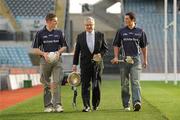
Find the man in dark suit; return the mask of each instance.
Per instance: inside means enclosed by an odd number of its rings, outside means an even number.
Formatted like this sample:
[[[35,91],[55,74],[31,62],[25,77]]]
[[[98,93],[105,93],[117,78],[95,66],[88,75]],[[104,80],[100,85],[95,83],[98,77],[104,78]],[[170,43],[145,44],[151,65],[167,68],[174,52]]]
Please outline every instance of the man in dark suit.
[[[82,97],[84,108],[83,107],[83,112],[89,112],[90,110],[90,87],[91,83],[90,83],[92,80],[92,108],[93,110],[97,110],[98,107],[100,102],[100,90],[101,76],[103,68],[103,61],[98,62],[93,61],[93,58],[98,58],[102,59],[107,50],[107,45],[104,39],[104,34],[100,32],[98,32],[94,30],[95,24],[94,18],[91,17],[87,17],[85,20],[85,31],[81,33],[77,36],[77,40],[75,49],[73,61],[73,65],[72,69],[73,71],[77,71],[77,67],[79,60],[79,54],[80,56],[80,64],[81,72],[82,92]]]

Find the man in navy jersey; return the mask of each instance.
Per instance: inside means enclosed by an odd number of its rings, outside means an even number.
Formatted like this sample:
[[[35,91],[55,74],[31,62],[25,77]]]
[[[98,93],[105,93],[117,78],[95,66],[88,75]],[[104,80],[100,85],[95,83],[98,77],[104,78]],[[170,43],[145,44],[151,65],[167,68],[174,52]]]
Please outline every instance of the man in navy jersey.
[[[119,52],[121,48],[121,53],[122,59],[120,63],[120,68],[121,84],[122,100],[123,106],[126,111],[130,111],[130,98],[129,83],[129,79],[131,83],[132,97],[133,110],[138,112],[141,108],[141,99],[140,82],[139,84],[140,78],[140,73],[142,68],[140,56],[140,51],[142,51],[143,57],[143,67],[146,68],[147,66],[147,46],[148,44],[145,32],[141,29],[137,27],[136,26],[136,19],[134,13],[130,12],[125,14],[125,22],[126,26],[125,27],[118,30],[116,34],[115,38],[113,42],[114,50],[114,58],[112,61],[113,64],[117,64],[119,62],[118,57],[119,59]]]
[[[41,81],[44,87],[44,112],[62,112],[63,110],[61,102],[60,93],[60,88],[61,82],[63,75],[63,71],[62,65],[61,54],[65,51],[67,46],[63,32],[61,30],[57,30],[55,29],[57,26],[57,18],[55,14],[50,13],[46,16],[45,21],[46,19],[46,24],[42,30],[38,31],[32,45],[33,50],[34,54],[39,55],[41,56],[40,63],[40,69]],[[57,60],[54,62],[50,62],[48,56],[48,55],[50,52],[54,52],[56,54]],[[52,75],[52,83],[50,78]]]

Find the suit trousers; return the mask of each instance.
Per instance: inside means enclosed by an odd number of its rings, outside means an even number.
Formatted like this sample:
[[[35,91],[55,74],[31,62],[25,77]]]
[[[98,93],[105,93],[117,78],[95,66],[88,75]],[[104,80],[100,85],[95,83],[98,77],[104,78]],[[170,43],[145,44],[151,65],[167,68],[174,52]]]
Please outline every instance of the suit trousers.
[[[90,90],[92,87],[92,105],[94,107],[98,107],[100,103],[100,94],[101,96],[100,90],[101,78],[103,67],[102,69],[102,64],[96,65],[98,64],[93,63],[87,67],[82,67],[81,70],[81,78],[82,86],[81,86],[82,91],[81,95],[82,93],[82,98],[84,107],[89,107],[91,106],[90,103]],[[91,84],[92,82],[92,86]]]

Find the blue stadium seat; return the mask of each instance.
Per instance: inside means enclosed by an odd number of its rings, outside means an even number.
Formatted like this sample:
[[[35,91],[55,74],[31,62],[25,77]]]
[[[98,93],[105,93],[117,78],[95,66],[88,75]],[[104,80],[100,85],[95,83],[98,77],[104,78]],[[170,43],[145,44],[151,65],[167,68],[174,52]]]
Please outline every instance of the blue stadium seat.
[[[17,66],[15,67],[21,66],[28,67],[32,66],[32,64],[28,55],[28,52],[26,48],[20,47],[0,47],[0,56],[1,56],[0,60],[0,64],[2,65]]]
[[[5,1],[7,5],[10,9],[15,17],[27,17],[31,16],[36,17],[40,16],[41,17],[45,17],[45,15],[51,11],[55,11],[55,0],[5,0]]]

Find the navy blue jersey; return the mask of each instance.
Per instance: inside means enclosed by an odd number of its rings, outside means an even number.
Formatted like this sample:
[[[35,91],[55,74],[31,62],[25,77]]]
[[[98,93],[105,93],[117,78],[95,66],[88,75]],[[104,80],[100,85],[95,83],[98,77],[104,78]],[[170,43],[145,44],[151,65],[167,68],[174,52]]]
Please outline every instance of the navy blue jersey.
[[[47,52],[53,52],[57,51],[62,47],[67,47],[67,43],[66,43],[64,35],[62,31],[60,30],[56,30],[48,31],[46,27],[46,25],[43,29],[37,32],[34,40],[32,46],[32,48],[40,48],[42,51]]]
[[[115,37],[113,42],[113,46],[121,47],[124,51],[126,56],[136,56],[140,54],[140,48],[145,48],[148,44],[148,43],[145,32],[141,29],[136,27],[132,29],[127,28],[129,27],[125,27],[123,28],[118,30]]]

